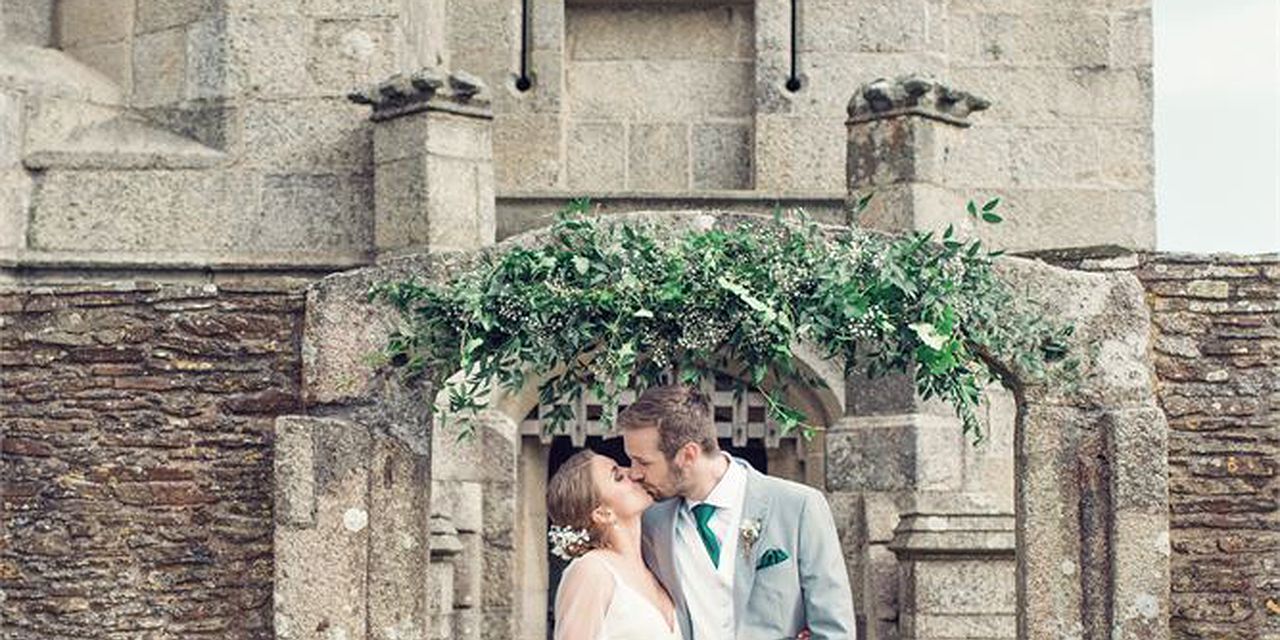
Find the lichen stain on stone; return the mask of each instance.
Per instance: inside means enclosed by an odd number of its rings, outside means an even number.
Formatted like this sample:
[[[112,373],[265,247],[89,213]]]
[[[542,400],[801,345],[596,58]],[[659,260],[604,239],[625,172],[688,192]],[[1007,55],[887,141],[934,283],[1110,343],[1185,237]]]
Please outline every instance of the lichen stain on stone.
[[[358,532],[364,529],[368,523],[368,515],[365,510],[357,508],[350,508],[343,514],[343,523],[346,529],[352,532]]]
[[[358,30],[354,30],[344,35],[341,40],[342,50],[343,55],[349,58],[357,60],[366,60],[371,57],[376,47],[371,37],[365,32]]]
[[[1144,593],[1136,596],[1134,603],[1136,612],[1145,619],[1155,619],[1159,614],[1159,601],[1154,595]]]

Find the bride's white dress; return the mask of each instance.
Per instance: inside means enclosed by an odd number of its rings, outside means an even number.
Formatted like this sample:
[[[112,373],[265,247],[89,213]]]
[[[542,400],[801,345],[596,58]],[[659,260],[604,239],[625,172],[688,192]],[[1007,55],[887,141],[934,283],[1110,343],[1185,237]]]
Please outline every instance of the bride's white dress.
[[[673,618],[671,625],[653,602],[627,584],[613,567],[606,561],[597,558],[595,562],[606,567],[612,578],[614,587],[612,597],[608,603],[602,625],[594,640],[683,640],[679,625]],[[573,602],[566,603],[564,599],[591,598],[591,592],[566,595],[564,586],[572,571],[580,567],[585,558],[576,558],[568,566],[562,575],[561,587],[556,593],[556,611],[564,613],[558,616],[555,638],[568,637],[566,630],[581,621],[573,619]],[[593,585],[583,585],[588,589]]]

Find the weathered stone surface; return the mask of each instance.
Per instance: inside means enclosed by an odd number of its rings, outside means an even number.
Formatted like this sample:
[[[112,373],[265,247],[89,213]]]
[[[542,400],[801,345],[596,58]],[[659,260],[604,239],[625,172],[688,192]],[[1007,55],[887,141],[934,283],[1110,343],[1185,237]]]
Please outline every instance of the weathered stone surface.
[[[210,0],[136,0],[135,27],[138,33],[147,33],[187,25],[216,16],[218,5]],[[294,0],[285,0],[274,4],[285,5]]]
[[[109,78],[125,92],[132,92],[132,51],[131,42],[122,41],[102,44],[68,47],[63,51]]]
[[[750,189],[753,177],[752,164],[752,141],[750,127],[746,125],[728,124],[702,124],[693,126],[691,137],[693,158],[692,183],[693,189],[716,189],[723,190]]]
[[[0,606],[7,630],[17,637],[67,637],[100,634],[105,627],[124,635],[171,634],[270,637],[273,605],[272,483],[273,418],[236,402],[270,390],[298,397],[297,337],[303,302],[298,292],[268,289],[237,294],[217,287],[158,285],[147,282],[118,282],[0,293],[0,354],[30,354],[29,362],[0,358],[0,386],[6,390],[0,412],[6,433],[0,448],[0,479],[5,485],[3,521],[7,544],[0,552],[0,584],[7,596]]]
[[[263,180],[262,203],[257,218],[241,215],[228,242],[239,242],[256,250],[317,251],[363,251],[372,244],[372,231],[365,213],[373,202],[372,186],[368,174],[323,174],[270,175]]]
[[[376,382],[374,378],[376,357],[385,346],[389,333],[396,325],[396,310],[377,301],[371,302],[366,299],[366,293],[373,284],[405,275],[399,272],[367,269],[329,277],[318,282],[307,293],[306,328],[301,346],[302,364],[302,390],[307,402],[320,404],[353,402],[371,393]],[[361,331],[353,332],[352,327],[360,327]]]
[[[553,188],[559,185],[563,173],[561,143],[564,136],[559,116],[528,116],[496,117],[494,125],[494,153],[497,187],[505,192],[515,192]]]
[[[1022,615],[1019,632],[1029,637],[1050,636],[1065,628],[1069,637],[1082,636],[1082,591],[1079,578],[1081,549],[1079,481],[1076,476],[1073,448],[1069,435],[1088,428],[1087,416],[1071,409],[1033,405],[1023,406],[1024,413],[1019,472],[1017,525],[1023,554],[1019,559],[1019,610]]]
[[[1023,66],[1056,65],[1085,67],[1098,66],[1105,67],[1108,61],[1109,30],[1106,17],[1069,11],[1034,15],[981,13],[977,14],[953,13],[947,24],[950,37],[950,53],[957,62],[973,64],[997,64]]]
[[[48,171],[44,186],[34,204],[36,208],[31,224],[32,247],[59,250],[103,250],[122,251],[146,249],[228,250],[233,245],[224,222],[257,209],[255,180],[248,176],[188,171],[135,172],[124,176],[102,171]]]
[[[0,248],[10,249],[23,247],[26,243],[28,220],[27,209],[33,184],[31,178],[24,170],[0,170]]]
[[[952,490],[959,488],[961,472],[959,454],[962,443],[961,431],[954,420],[925,414],[909,414],[896,416],[866,417],[847,417],[827,433],[827,488],[836,491]]]
[[[393,437],[375,435],[371,444],[372,472],[369,495],[369,593],[368,626],[371,638],[394,640],[405,638],[426,638],[430,627],[430,590],[420,574],[430,561],[431,469],[430,455],[414,449]]]
[[[242,143],[237,150],[242,166],[269,173],[328,172],[336,171],[368,172],[373,158],[372,134],[367,119],[367,110],[336,98],[322,100],[308,100],[253,102],[246,104],[241,113]]]
[[[1009,558],[1002,562],[975,560],[947,562],[917,562],[914,568],[916,611],[934,613],[985,614],[1001,614],[1007,625],[1015,611],[1015,576],[1013,564]]]
[[[370,435],[365,427],[345,420],[296,417],[293,421],[310,428],[313,441],[316,498],[314,526],[307,528],[277,527],[274,532],[275,590],[273,602],[274,629],[278,637],[303,637],[316,628],[331,629],[337,634],[360,637],[369,615],[370,587],[367,578],[370,567],[370,477],[373,470]],[[322,557],[326,562],[315,562]]]
[[[794,192],[842,193],[844,189],[841,169],[844,165],[845,153],[842,122],[837,118],[810,118],[779,115],[757,115],[755,121],[755,146],[756,188],[763,191]]]
[[[572,63],[566,71],[568,109],[578,117],[595,120],[611,119],[676,122],[705,119],[709,117],[751,117],[753,72],[751,61],[722,60],[706,61],[673,60],[663,63],[664,74],[651,73],[651,62],[633,60],[613,61],[581,61]],[[610,86],[610,91],[599,91],[602,86]]]
[[[62,47],[90,45],[121,41],[133,35],[135,2],[128,0],[61,0],[58,7],[58,37]]]
[[[804,4],[803,17],[806,25],[822,25],[803,39],[802,51],[874,52],[879,53],[920,51],[929,47],[928,32],[930,26],[929,13],[931,3],[925,0],[867,2],[855,11],[846,3],[839,0],[818,0]],[[941,11],[934,6],[934,19],[940,18]]]
[[[752,12],[750,5],[710,6],[652,5],[640,4],[620,10],[607,5],[595,6],[587,4],[571,7],[566,16],[570,56],[574,61],[632,59],[662,61],[677,59],[711,60],[720,59],[750,59],[753,52],[751,40]]]
[[[0,35],[8,42],[41,47],[54,46],[55,22],[55,0],[4,0],[0,5]]]
[[[568,187],[576,189],[605,190],[621,190],[626,188],[627,143],[626,126],[621,121],[600,123],[580,123],[572,125],[568,134],[568,144],[576,152],[568,154],[567,163],[567,173]]]
[[[315,526],[316,505],[314,440],[310,421],[296,416],[282,416],[276,419],[275,430],[274,472],[275,482],[275,515],[277,523],[298,528],[309,528]]]
[[[643,191],[656,191],[687,188],[689,184],[689,128],[682,124],[637,124],[630,127],[628,175],[627,186],[632,189]]]
[[[65,139],[28,149],[23,159],[24,165],[32,169],[105,169],[109,170],[209,168],[223,166],[228,159],[226,155],[184,137],[159,128],[135,116],[128,115],[109,119],[73,130]]]
[[[174,103],[184,99],[187,80],[187,31],[181,27],[141,34],[133,38],[132,49],[134,77],[132,103],[145,107]]]
[[[990,108],[990,101],[961,90],[945,85],[925,76],[915,74],[888,79],[881,78],[862,85],[855,90],[847,106],[848,124],[852,127],[860,123],[879,119],[894,118],[909,115],[923,115],[959,126],[967,126],[970,113]]]
[[[1263,595],[1280,580],[1280,571],[1272,560],[1278,544],[1273,532],[1280,524],[1280,507],[1274,499],[1280,479],[1275,460],[1280,458],[1275,401],[1268,401],[1280,384],[1274,354],[1250,360],[1248,353],[1272,353],[1280,345],[1274,312],[1232,313],[1238,308],[1249,309],[1248,290],[1266,291],[1273,300],[1280,295],[1276,256],[1194,256],[1157,254],[1145,256],[1135,270],[1151,298],[1156,350],[1153,355],[1160,381],[1158,396],[1168,420],[1169,476],[1168,522],[1171,552],[1168,562],[1173,595],[1171,605],[1131,592],[1120,605],[1125,628],[1144,633],[1152,617],[1168,617],[1174,637],[1265,637],[1274,618]],[[1159,543],[1161,522],[1127,515],[1123,526],[1148,529]],[[1144,567],[1139,553],[1133,556],[1132,572],[1148,571],[1158,557],[1149,549],[1142,549],[1150,560]],[[1166,303],[1206,297],[1213,300],[1213,307]]]
[[[241,16],[219,21],[207,21],[204,28],[192,30],[192,48],[211,58],[195,68],[205,70],[205,75],[197,84],[208,88],[198,94],[225,97],[248,95],[269,98],[290,98],[315,95],[316,87],[311,75],[310,53],[319,48],[311,46],[310,23],[297,16],[269,17],[253,17]],[[342,96],[364,78],[347,78],[341,86],[328,88],[327,95]]]

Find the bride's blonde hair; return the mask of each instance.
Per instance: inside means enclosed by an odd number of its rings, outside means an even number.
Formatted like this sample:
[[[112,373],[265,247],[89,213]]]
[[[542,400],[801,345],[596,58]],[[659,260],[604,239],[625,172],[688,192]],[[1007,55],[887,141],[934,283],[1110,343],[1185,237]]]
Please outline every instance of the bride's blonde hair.
[[[553,525],[581,530],[587,532],[587,541],[573,544],[565,550],[571,556],[580,556],[591,550],[602,546],[606,527],[594,521],[591,515],[601,502],[590,469],[591,461],[598,455],[592,451],[584,449],[572,456],[562,464],[548,482],[547,499],[548,515]]]

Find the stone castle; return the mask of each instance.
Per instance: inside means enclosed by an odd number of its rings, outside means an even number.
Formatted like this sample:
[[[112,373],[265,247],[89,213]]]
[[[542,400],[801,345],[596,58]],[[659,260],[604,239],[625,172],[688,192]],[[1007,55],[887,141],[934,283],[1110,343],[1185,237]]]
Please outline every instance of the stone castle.
[[[1280,257],[1167,255],[1154,251],[1150,1],[808,0],[0,0],[0,441],[4,534],[0,549],[0,626],[9,638],[548,638],[548,601],[561,567],[546,554],[545,479],[576,447],[619,448],[584,400],[567,434],[544,435],[535,391],[496,396],[474,443],[460,443],[430,419],[431,391],[402,384],[369,363],[396,318],[364,297],[370,283],[410,274],[442,282],[476,253],[541,242],[552,213],[569,199],[589,195],[601,213],[657,222],[667,230],[730,224],[778,208],[802,208],[823,222],[849,224],[854,200],[875,193],[858,223],[890,232],[955,228],[1011,252],[1005,275],[1051,316],[1073,323],[1085,362],[1083,385],[1069,393],[1013,374],[1012,390],[992,389],[986,442],[969,444],[948,409],[914,397],[909,379],[845,379],[839,362],[802,358],[828,389],[797,390],[792,400],[825,428],[813,441],[780,436],[755,395],[738,398],[709,380],[724,444],[763,470],[822,488],[837,517],[864,638],[1280,638],[1279,505]],[[965,201],[1000,196],[1005,223],[977,228],[964,213]]]

